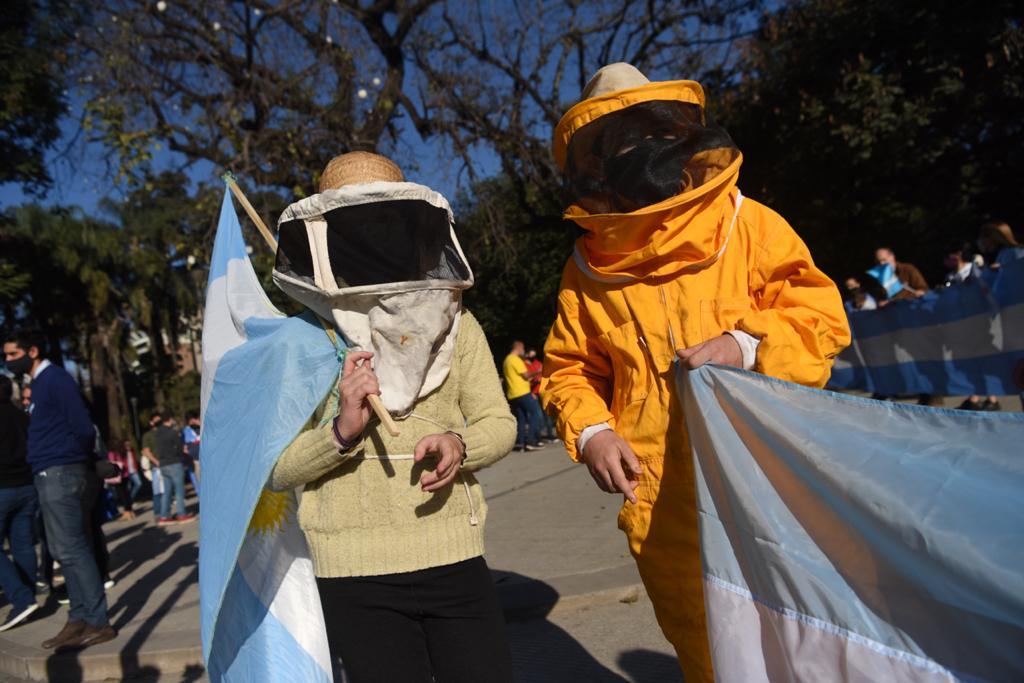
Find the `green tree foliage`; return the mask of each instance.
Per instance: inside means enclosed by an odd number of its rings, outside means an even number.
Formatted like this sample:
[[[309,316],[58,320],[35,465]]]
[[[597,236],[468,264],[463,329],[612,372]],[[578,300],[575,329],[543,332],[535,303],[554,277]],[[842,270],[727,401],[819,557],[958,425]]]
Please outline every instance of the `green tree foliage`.
[[[124,434],[126,406],[121,383],[116,381],[121,365],[118,361],[125,330],[123,276],[126,269],[125,255],[119,232],[113,225],[72,211],[26,206],[18,209],[0,223],[0,263],[4,269],[16,272],[23,284],[4,299],[3,315],[5,326],[25,325],[43,330],[48,339],[50,358],[59,364],[66,355],[90,369],[93,382],[92,402],[96,417],[105,430],[110,416],[116,433]]]
[[[217,211],[217,197],[211,191],[190,196],[187,178],[179,172],[168,172],[148,179],[121,202],[107,202],[106,209],[118,222],[126,258],[121,282],[127,315],[133,326],[146,332],[150,338],[151,357],[145,365],[143,375],[149,385],[143,394],[160,404],[167,404],[166,383],[175,375],[181,359],[175,357],[182,339],[190,340],[197,334],[190,322],[196,319],[202,306],[206,270],[203,266],[211,249]]]
[[[522,340],[529,346],[541,349],[555,315],[558,286],[565,261],[570,252],[575,231],[573,225],[561,219],[559,204],[548,200],[546,205],[523,206],[518,200],[512,181],[506,176],[501,175],[480,182],[475,186],[472,200],[464,200],[457,208],[457,232],[474,272],[475,284],[465,295],[465,302],[487,332],[492,351],[499,360],[505,354],[512,340]],[[496,238],[490,227],[496,219],[514,227],[504,238]]]
[[[1024,16],[1020,2],[887,2],[883,0],[797,0],[768,16],[743,57],[743,77],[716,110],[745,154],[740,184],[749,195],[764,201],[785,216],[808,241],[816,258],[836,279],[865,270],[876,246],[891,245],[899,256],[922,267],[933,282],[940,276],[943,250],[952,240],[973,240],[982,221],[999,217],[1019,226],[1024,213],[1022,133],[1024,129]]]
[[[110,224],[64,209],[47,210],[36,206],[26,206],[17,209],[0,224],[0,263],[5,270],[16,274],[18,287],[10,287],[9,296],[4,297],[4,317],[6,324],[25,318],[50,336],[52,353],[60,354],[63,345],[52,341],[65,340],[74,347],[83,331],[88,330],[93,320],[116,312],[115,287],[111,274],[120,270],[121,246]]]
[[[103,427],[120,439],[132,433],[128,397],[138,397],[143,412],[159,404],[177,413],[199,406],[180,402],[196,398],[197,376],[178,377],[182,359],[198,341],[198,327],[207,270],[205,265],[212,242],[219,197],[212,193],[189,194],[187,178],[178,173],[168,173],[148,179],[122,202],[108,202],[106,208],[113,221],[100,220],[74,211],[27,206],[14,210],[0,225],[0,269],[17,274],[13,284],[5,281],[2,313],[5,327],[34,326],[45,331],[58,361],[62,352],[89,369],[93,408]],[[128,342],[133,329],[149,335],[149,352],[140,356]]]
[[[59,121],[66,109],[62,71],[67,68],[69,57],[67,48],[76,18],[75,4],[58,0],[8,0],[0,13],[0,160],[0,183],[19,183],[31,191],[40,192],[51,184],[50,174],[44,163],[45,152],[57,141],[60,134]]]

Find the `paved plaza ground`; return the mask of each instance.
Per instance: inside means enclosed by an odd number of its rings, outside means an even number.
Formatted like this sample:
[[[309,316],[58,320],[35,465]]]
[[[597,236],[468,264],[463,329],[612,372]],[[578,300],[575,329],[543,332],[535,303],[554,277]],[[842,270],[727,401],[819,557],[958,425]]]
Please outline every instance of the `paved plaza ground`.
[[[552,445],[533,453],[513,453],[480,475],[490,506],[487,530],[487,556],[506,609],[517,679],[524,682],[587,681],[669,682],[681,679],[671,648],[660,632],[615,519],[620,498],[597,491],[585,469],[570,462],[561,447]],[[112,621],[121,633],[116,640],[73,655],[53,655],[38,644],[58,631],[66,619],[66,609],[50,599],[35,620],[0,635],[0,683],[42,680],[66,682],[135,680],[165,683],[205,681],[198,632],[198,524],[157,527],[147,504],[134,522],[112,522],[105,525],[116,584],[108,593]]]

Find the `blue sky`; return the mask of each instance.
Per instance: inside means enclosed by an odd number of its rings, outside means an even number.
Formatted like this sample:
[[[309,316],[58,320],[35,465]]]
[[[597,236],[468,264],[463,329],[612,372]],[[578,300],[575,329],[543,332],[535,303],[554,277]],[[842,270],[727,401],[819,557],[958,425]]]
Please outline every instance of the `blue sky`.
[[[82,102],[71,102],[70,110],[61,123],[62,137],[47,154],[46,165],[54,181],[52,188],[40,198],[27,193],[17,183],[0,184],[0,209],[27,203],[38,203],[48,206],[78,206],[88,214],[102,215],[101,201],[108,197],[116,201],[125,195],[127,188],[114,182],[115,169],[110,166],[114,161],[108,161],[104,147],[100,143],[84,141],[77,129]],[[423,141],[414,130],[402,130],[394,156],[406,172],[410,180],[428,185],[454,202],[458,190],[468,184],[466,173],[460,173],[461,162],[452,160],[439,135]],[[194,185],[215,180],[221,172],[209,162],[202,161],[188,165],[187,172]],[[477,150],[473,156],[477,172],[485,177],[498,171],[498,159],[488,150]],[[154,153],[153,168],[163,170],[180,166],[184,163],[183,157],[164,150]],[[247,187],[245,178],[240,176],[239,181],[243,188]]]

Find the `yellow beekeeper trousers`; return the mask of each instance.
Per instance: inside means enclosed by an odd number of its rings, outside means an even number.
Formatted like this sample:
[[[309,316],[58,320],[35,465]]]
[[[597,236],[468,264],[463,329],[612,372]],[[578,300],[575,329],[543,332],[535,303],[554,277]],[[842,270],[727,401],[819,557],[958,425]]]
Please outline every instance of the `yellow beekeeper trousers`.
[[[626,534],[648,595],[652,601],[660,627],[675,649],[687,683],[710,683],[714,680],[706,624],[694,474],[689,444],[669,444],[664,457],[639,457],[644,470],[637,490],[638,504],[625,502],[619,516],[619,526]]]

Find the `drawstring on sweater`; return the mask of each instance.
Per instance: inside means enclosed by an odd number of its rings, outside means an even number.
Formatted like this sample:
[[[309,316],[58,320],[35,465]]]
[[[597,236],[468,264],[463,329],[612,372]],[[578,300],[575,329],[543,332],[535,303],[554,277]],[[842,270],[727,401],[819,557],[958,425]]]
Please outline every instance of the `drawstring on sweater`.
[[[462,470],[462,465],[460,461],[459,467],[458,476],[466,496],[470,511],[469,521],[471,526],[478,526],[479,520],[469,485]],[[358,459],[397,460],[411,460],[415,458],[414,454],[383,454],[373,455],[359,454],[352,457]],[[418,419],[434,425],[445,431],[449,431],[447,427],[437,421],[430,418],[412,413],[407,417]]]

